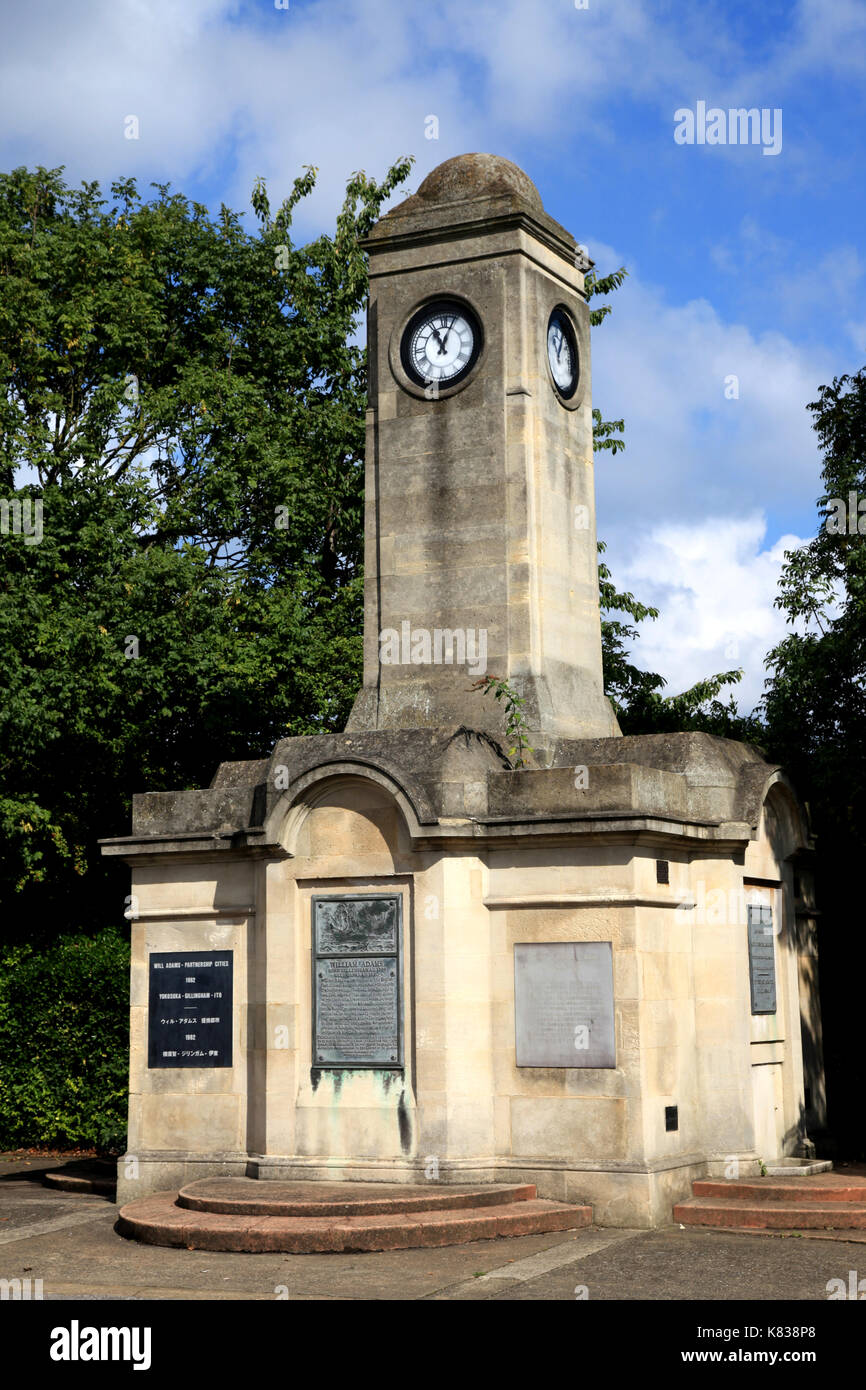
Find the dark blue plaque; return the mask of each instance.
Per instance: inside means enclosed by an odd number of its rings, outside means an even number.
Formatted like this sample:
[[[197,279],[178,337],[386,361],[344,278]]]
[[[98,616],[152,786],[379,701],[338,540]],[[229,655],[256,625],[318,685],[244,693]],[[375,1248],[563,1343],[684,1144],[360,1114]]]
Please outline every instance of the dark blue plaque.
[[[149,961],[148,1064],[150,1068],[181,1067],[231,1067],[232,1061],[233,951],[150,953]]]
[[[775,939],[772,911],[770,907],[749,904],[748,909],[748,934],[751,1000],[751,1014],[771,1014],[776,1012]]]

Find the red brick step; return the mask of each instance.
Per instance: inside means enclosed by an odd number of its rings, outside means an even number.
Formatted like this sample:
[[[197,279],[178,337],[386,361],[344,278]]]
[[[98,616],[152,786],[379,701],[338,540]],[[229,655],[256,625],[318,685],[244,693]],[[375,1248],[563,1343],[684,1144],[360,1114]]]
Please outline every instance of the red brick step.
[[[178,1204],[176,1192],[156,1194],[127,1203],[119,1212],[118,1229],[121,1234],[146,1243],[216,1251],[309,1253],[320,1252],[366,1252],[449,1245],[504,1236],[518,1236],[584,1228],[592,1223],[592,1208],[539,1199],[533,1197],[444,1208],[441,1202],[423,1208],[363,1215],[255,1215],[196,1210]],[[482,1198],[491,1194],[489,1188],[477,1188],[470,1194]],[[334,1196],[323,1194],[325,1206]],[[470,1195],[467,1189],[454,1196]]]
[[[846,1177],[843,1173],[830,1173],[792,1179],[767,1177],[735,1180],[709,1179],[695,1181],[692,1185],[693,1196],[698,1197],[762,1201],[803,1202],[843,1202],[866,1203],[866,1179]]]
[[[218,1178],[199,1180],[182,1188],[177,1196],[177,1205],[188,1210],[240,1216],[358,1216],[391,1215],[432,1210],[454,1210],[507,1205],[536,1198],[536,1187],[530,1184],[513,1185],[495,1184],[480,1186],[422,1185],[300,1181],[291,1182],[265,1181],[245,1178],[231,1179]]]
[[[797,1202],[769,1201],[765,1203],[740,1200],[720,1200],[703,1197],[694,1197],[674,1207],[674,1220],[685,1225],[740,1227],[786,1230],[825,1229],[866,1229],[866,1205],[847,1202]]]

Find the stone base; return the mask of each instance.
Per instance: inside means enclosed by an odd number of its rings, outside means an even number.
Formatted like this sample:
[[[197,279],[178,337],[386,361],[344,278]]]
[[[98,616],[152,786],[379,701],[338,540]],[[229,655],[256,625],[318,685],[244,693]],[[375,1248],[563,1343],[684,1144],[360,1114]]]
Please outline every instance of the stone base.
[[[138,1157],[138,1177],[123,1176],[133,1157],[127,1155],[118,1162],[118,1202],[121,1206],[135,1199],[180,1188],[195,1180],[212,1177],[248,1177],[267,1184],[306,1181],[321,1183],[423,1185],[430,1192],[456,1185],[532,1184],[540,1199],[592,1207],[597,1226],[633,1229],[652,1229],[670,1224],[673,1206],[691,1195],[693,1181],[709,1174],[709,1163],[699,1155],[689,1155],[656,1165],[571,1165],[548,1160],[486,1159],[442,1162],[435,1174],[429,1171],[429,1161],[405,1159],[324,1159],[315,1157],[270,1155],[204,1155],[178,1153]],[[757,1158],[752,1167],[740,1169],[745,1177],[761,1171]]]
[[[696,734],[554,741],[551,765],[510,770],[491,735],[451,726],[282,739],[270,759],[223,765],[210,788],[137,797],[134,834],[110,845],[134,865],[129,1152],[118,1164],[121,1204],[206,1178],[394,1184],[531,1183],[543,1200],[592,1204],[599,1226],[650,1229],[667,1225],[695,1179],[750,1177],[801,1141],[804,1111],[801,1030],[804,947],[787,932],[775,937],[776,1022],[749,1013],[746,895],[797,923],[790,876],[807,848],[807,833],[789,787],[755,749]],[[402,932],[394,975],[404,1067],[362,1065],[324,1066],[316,1048],[315,897],[387,895],[400,899]],[[233,953],[232,1055],[226,1067],[149,1067],[149,968],[155,952]],[[582,947],[604,944],[614,975],[596,996],[612,1026],[612,1049],[582,1066],[575,1034],[537,1003],[534,1020],[556,1045],[518,1066],[517,1019],[529,996],[514,974],[517,947]]]
[[[752,1151],[708,1157],[705,1170],[706,1177],[730,1180],[760,1176],[762,1169],[762,1160],[756,1152]],[[736,1171],[731,1170],[735,1163]]]
[[[178,1151],[133,1154],[127,1153],[117,1160],[117,1184],[116,1203],[121,1205],[156,1192],[177,1189],[190,1182],[207,1177],[248,1177],[248,1154],[217,1154],[209,1155]]]
[[[195,1249],[244,1252],[355,1253],[451,1245],[486,1239],[584,1229],[593,1221],[590,1207],[538,1199],[533,1185],[449,1185],[321,1182],[265,1183],[247,1179],[216,1179],[189,1184],[177,1193],[167,1192],[137,1199],[121,1207],[118,1233],[147,1244]]]
[[[833,1171],[833,1164],[831,1160],[804,1159],[798,1158],[786,1158],[766,1165],[766,1175],[772,1177],[811,1176],[821,1173]]]

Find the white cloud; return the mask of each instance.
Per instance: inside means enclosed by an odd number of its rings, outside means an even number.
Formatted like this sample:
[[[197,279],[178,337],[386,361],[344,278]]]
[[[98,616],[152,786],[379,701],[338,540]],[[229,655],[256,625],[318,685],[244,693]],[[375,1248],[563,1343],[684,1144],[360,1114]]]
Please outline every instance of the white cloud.
[[[596,456],[598,526],[615,583],[661,611],[658,621],[644,624],[632,654],[640,667],[659,671],[668,681],[667,693],[676,693],[713,672],[743,666],[746,677],[733,691],[741,709],[752,709],[763,691],[763,657],[785,632],[784,616],[773,605],[784,551],[801,543],[790,531],[792,524],[811,535],[817,522],[815,501],[820,492],[820,455],[806,405],[834,372],[830,355],[817,348],[798,345],[780,333],[753,334],[745,324],[728,322],[706,299],[673,304],[658,286],[644,282],[638,267],[612,299],[613,313],[593,336],[593,400],[607,418],[625,417],[626,452]],[[631,256],[590,240],[589,245],[601,273],[623,263],[634,265]],[[726,399],[726,379],[736,376],[740,397]]]
[[[784,535],[769,546],[766,542],[766,519],[757,513],[741,518],[718,516],[690,525],[657,525],[635,538],[629,555],[623,560],[616,576],[619,584],[661,610],[660,619],[643,624],[635,652],[641,666],[662,673],[668,682],[663,694],[677,694],[704,677],[720,671],[744,668],[744,680],[722,692],[724,701],[732,692],[742,713],[752,710],[763,693],[765,653],[786,634],[785,617],[773,604],[785,551],[803,544],[795,535]]]
[[[790,30],[782,37],[773,65],[774,74],[779,81],[794,82],[806,72],[817,69],[842,76],[852,76],[861,81],[866,62],[866,9],[861,0],[798,0]]]
[[[633,272],[612,299],[613,313],[593,336],[593,399],[606,417],[625,418],[626,453],[598,457],[596,475],[601,533],[606,539],[622,527],[630,534],[643,517],[698,521],[721,513],[743,515],[762,508],[773,514],[807,516],[819,492],[819,456],[807,404],[816,397],[818,384],[831,378],[835,362],[819,347],[799,345],[779,332],[755,334],[743,323],[730,323],[705,299],[673,304],[658,286],[644,282],[632,256],[589,239],[590,251],[602,273],[624,262]]]
[[[406,6],[398,0],[329,0],[329,4],[280,10],[264,2],[252,12],[228,0],[79,0],[75,6],[33,0],[5,15],[0,64],[0,159],[68,165],[73,176],[104,179],[140,170],[177,181],[224,167],[227,149],[235,166],[227,197],[246,206],[253,176],[261,172],[282,190],[307,161],[321,165],[324,182],[321,206],[331,212],[348,174],[358,166],[381,172],[399,152],[419,155],[419,176],[451,153],[494,147],[498,152],[544,138],[571,146],[575,136],[614,143],[616,102],[650,102],[659,120],[672,122],[674,107],[696,96],[754,104],[761,93],[802,82],[806,70],[850,71],[863,50],[863,7],[848,0],[803,0],[759,62],[716,8],[669,12],[640,0],[619,0],[576,10],[571,4],[516,0],[444,0],[436,6]],[[124,139],[123,118],[134,113],[141,122],[140,141]],[[440,118],[440,141],[425,141],[423,122],[428,113]]]

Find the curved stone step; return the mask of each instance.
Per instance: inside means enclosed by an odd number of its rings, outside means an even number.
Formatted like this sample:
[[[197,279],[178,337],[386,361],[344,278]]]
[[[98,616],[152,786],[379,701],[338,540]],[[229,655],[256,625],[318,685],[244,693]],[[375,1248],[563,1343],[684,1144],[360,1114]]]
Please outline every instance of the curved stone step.
[[[428,1210],[456,1210],[507,1205],[536,1198],[536,1187],[530,1184],[511,1185],[491,1184],[470,1186],[433,1184],[396,1184],[299,1181],[291,1182],[264,1181],[247,1178],[213,1178],[198,1180],[182,1188],[177,1196],[177,1205],[189,1210],[241,1216],[365,1216],[410,1213]]]
[[[843,1202],[866,1203],[866,1180],[852,1179],[838,1173],[827,1173],[794,1179],[774,1177],[724,1180],[696,1180],[692,1185],[693,1196],[730,1200],[808,1202]]]
[[[137,1199],[121,1208],[117,1228],[120,1234],[146,1243],[215,1251],[307,1253],[367,1252],[450,1245],[503,1236],[517,1236],[583,1228],[591,1224],[591,1208],[535,1199],[494,1206],[357,1216],[243,1216],[192,1210],[176,1205],[176,1193],[170,1192]]]
[[[54,1170],[48,1170],[43,1173],[43,1184],[54,1189],[75,1193],[114,1196],[117,1187],[116,1174],[106,1165],[93,1164],[91,1165],[78,1164]]]
[[[776,1200],[764,1202],[695,1196],[673,1208],[673,1220],[682,1224],[732,1228],[750,1228],[784,1230],[821,1229],[866,1229],[866,1204],[841,1201],[818,1201],[796,1202]]]

